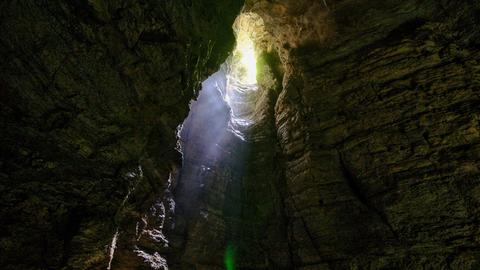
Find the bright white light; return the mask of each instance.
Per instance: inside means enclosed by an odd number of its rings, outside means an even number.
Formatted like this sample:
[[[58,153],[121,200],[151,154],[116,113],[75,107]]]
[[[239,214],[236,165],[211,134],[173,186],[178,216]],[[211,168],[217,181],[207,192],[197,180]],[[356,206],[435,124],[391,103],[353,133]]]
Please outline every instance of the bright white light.
[[[256,65],[255,47],[253,42],[247,34],[240,32],[237,38],[237,46],[236,50],[240,56],[240,63],[241,67],[244,71],[242,78],[242,82],[249,84],[257,84],[256,77],[256,72],[257,74]]]

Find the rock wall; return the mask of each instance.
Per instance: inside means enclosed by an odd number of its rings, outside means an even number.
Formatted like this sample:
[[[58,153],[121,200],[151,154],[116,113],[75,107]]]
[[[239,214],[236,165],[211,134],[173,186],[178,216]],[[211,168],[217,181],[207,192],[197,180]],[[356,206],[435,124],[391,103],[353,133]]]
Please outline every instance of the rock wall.
[[[479,4],[475,1],[413,1],[321,0],[246,1],[245,11],[256,13],[263,21],[259,46],[259,91],[252,97],[254,124],[246,134],[246,142],[231,139],[218,142],[222,151],[233,153],[242,163],[204,159],[193,142],[182,163],[191,168],[190,175],[179,170],[180,156],[175,150],[175,128],[187,115],[189,101],[196,93],[200,81],[218,69],[232,47],[231,25],[242,3],[238,1],[75,1],[7,1],[0,4],[0,100],[1,104],[0,177],[0,266],[4,269],[152,269],[162,269],[166,257],[173,269],[222,269],[233,261],[238,269],[476,269],[480,268],[480,175],[478,164],[480,157],[480,57]],[[186,139],[213,135],[192,132]],[[201,173],[205,183],[193,182]],[[194,122],[193,131],[206,123]],[[172,198],[178,203],[174,213]]]
[[[200,220],[187,238],[190,246],[197,247],[182,259],[203,258],[195,266],[201,269],[221,269],[221,251],[225,250],[225,257],[235,253],[237,269],[475,269],[479,267],[478,190],[480,185],[479,158],[479,96],[478,3],[462,1],[335,1],[247,1],[244,12],[253,12],[262,18],[261,33],[255,33],[258,48],[264,52],[260,57],[260,85],[253,111],[255,125],[246,134],[249,150],[245,169],[236,187],[219,185],[234,179],[230,178],[214,182],[205,193],[205,198],[220,197],[222,204],[210,199],[210,207],[216,204],[215,219]],[[239,212],[232,217],[227,209],[234,206]],[[236,150],[230,146],[223,145],[225,151]]]
[[[275,115],[279,141],[284,153],[287,196],[285,201],[291,250],[296,269],[475,269],[479,267],[478,190],[480,186],[479,167],[479,96],[478,3],[465,1],[326,1],[324,23],[333,29],[320,39],[299,42],[294,46],[275,46],[283,50],[285,67],[284,88],[276,104]],[[288,8],[303,6],[310,8],[309,1],[279,1],[286,11],[280,20],[288,21]],[[268,20],[270,11],[257,2],[249,7]],[[280,29],[266,27],[275,41]],[[306,27],[313,24],[303,14]]]
[[[128,1],[103,0],[35,1],[1,1],[0,6],[0,119],[0,170],[0,239],[0,269],[105,269],[110,262],[111,269],[140,269],[144,259],[153,269],[159,265],[157,248],[161,226],[159,216],[165,207],[158,199],[163,195],[169,174],[180,162],[180,155],[175,151],[177,126],[187,115],[189,102],[196,94],[200,81],[215,70],[233,48],[234,39],[231,27],[243,1]],[[117,248],[112,260],[112,246]]]

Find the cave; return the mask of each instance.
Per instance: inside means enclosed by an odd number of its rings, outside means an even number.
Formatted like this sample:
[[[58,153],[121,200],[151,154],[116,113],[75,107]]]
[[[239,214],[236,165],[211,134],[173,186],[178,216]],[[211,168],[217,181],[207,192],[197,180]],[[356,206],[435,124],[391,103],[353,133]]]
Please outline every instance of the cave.
[[[154,269],[161,270],[311,270],[411,269],[480,270],[480,2],[471,0],[145,0],[8,0],[0,2],[0,270]]]

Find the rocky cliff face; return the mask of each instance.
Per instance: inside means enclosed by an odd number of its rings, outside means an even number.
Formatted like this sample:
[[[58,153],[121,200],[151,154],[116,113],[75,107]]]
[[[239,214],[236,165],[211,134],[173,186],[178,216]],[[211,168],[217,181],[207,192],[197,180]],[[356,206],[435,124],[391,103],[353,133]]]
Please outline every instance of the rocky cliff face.
[[[286,196],[285,201],[288,224],[288,234],[294,265],[300,269],[475,269],[479,267],[478,190],[480,183],[478,163],[479,157],[479,95],[478,4],[466,1],[335,1],[324,1],[322,10],[307,1],[284,1],[272,4],[259,2],[250,3],[250,9],[264,17],[272,35],[271,40],[285,42],[275,46],[284,52],[284,64],[287,68],[281,93],[275,107],[276,126],[285,161]],[[304,27],[305,35],[294,36],[268,23],[274,20],[293,21]],[[316,33],[308,25],[320,24],[331,30]],[[312,12],[318,12],[316,21],[309,17]],[[283,16],[271,16],[272,11],[282,12]],[[277,38],[287,34],[288,39]],[[296,42],[284,43],[290,39]]]
[[[201,133],[210,122],[192,114],[184,124],[190,127],[182,131],[183,168],[179,168],[180,156],[175,150],[175,128],[186,117],[189,103],[199,82],[217,69],[233,46],[230,28],[241,4],[234,1],[70,1],[66,3],[48,1],[10,1],[0,4],[1,92],[1,219],[0,265],[6,269],[105,269],[162,269],[166,257],[171,269],[222,269],[234,266],[238,269],[472,269],[480,268],[480,170],[480,57],[479,4],[475,1],[409,1],[323,0],[246,1],[244,12],[249,12],[258,23],[252,27],[258,48],[258,91],[252,94],[249,112],[254,122],[245,132],[245,142],[230,133],[221,135],[216,147],[235,158],[220,160],[206,154],[197,141],[217,135],[214,129]],[[228,125],[227,105],[209,113],[225,115],[220,125]]]
[[[262,19],[262,33],[257,41],[261,51],[268,52],[259,58],[268,60],[266,66],[283,78],[283,84],[276,92],[264,73],[258,76],[268,82],[259,88],[264,93],[256,97],[255,125],[248,131],[249,155],[239,189],[243,196],[230,203],[241,205],[240,221],[243,226],[231,227],[236,236],[237,266],[241,269],[473,269],[479,268],[478,192],[480,181],[478,163],[480,157],[479,138],[479,95],[478,4],[472,2],[400,1],[247,1],[245,11],[254,13]],[[265,56],[279,54],[280,64]],[[219,219],[224,225],[227,215],[224,211]],[[204,250],[208,250],[209,242],[203,242]],[[235,197],[223,190],[224,197]]]
[[[189,102],[196,94],[200,82],[223,62],[233,46],[234,39],[231,26],[242,4],[237,1],[110,1],[104,0],[36,1],[3,1],[0,5],[0,108],[1,128],[0,150],[1,156],[0,195],[0,269],[105,269],[109,265],[114,269],[139,269],[148,265],[154,268],[162,263],[157,251],[162,247],[160,216],[165,206],[157,201],[162,195],[172,168],[180,164],[180,154],[175,151],[177,126],[187,115]]]

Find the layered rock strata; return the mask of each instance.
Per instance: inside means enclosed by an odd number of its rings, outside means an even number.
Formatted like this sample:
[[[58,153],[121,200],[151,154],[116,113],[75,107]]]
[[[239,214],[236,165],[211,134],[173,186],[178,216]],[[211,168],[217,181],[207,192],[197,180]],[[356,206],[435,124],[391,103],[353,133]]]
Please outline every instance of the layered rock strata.
[[[0,205],[0,269],[107,269],[139,269],[143,267],[159,267],[158,253],[164,244],[159,232],[163,222],[159,218],[165,206],[158,200],[162,197],[172,170],[181,163],[181,156],[176,150],[176,128],[187,115],[189,102],[196,94],[200,82],[223,62],[232,48],[234,39],[231,26],[243,2],[239,1],[111,1],[104,0],[35,1],[3,1],[0,5],[0,116],[1,120]]]

